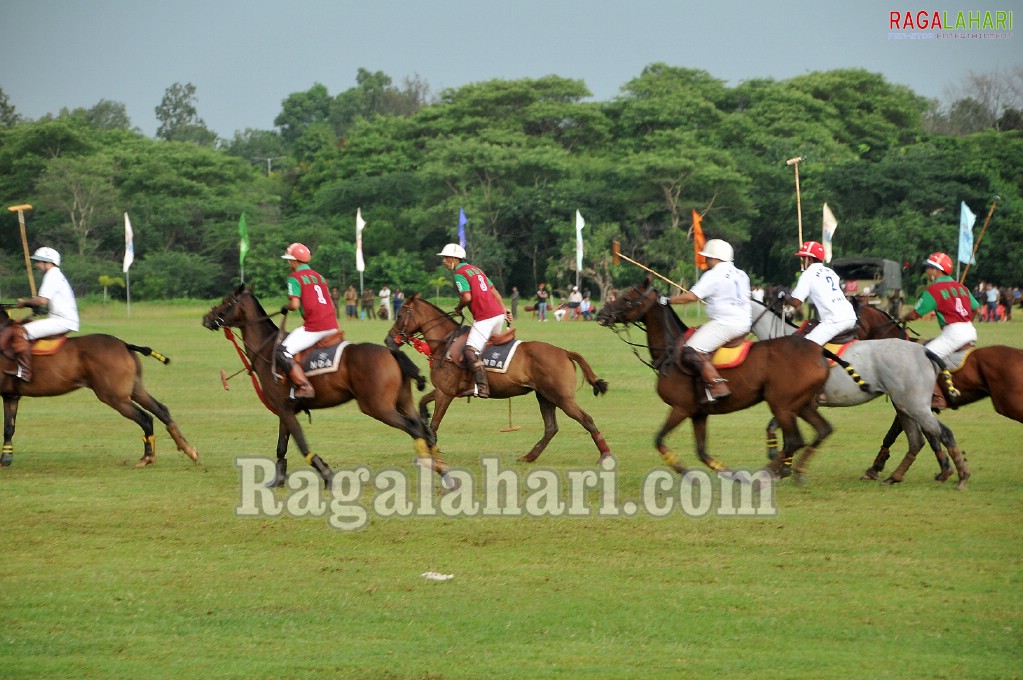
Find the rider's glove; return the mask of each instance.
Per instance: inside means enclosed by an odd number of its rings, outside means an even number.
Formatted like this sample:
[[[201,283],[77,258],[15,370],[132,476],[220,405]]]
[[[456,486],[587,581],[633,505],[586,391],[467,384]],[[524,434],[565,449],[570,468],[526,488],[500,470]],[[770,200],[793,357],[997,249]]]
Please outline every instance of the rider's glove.
[[[668,306],[670,303],[670,297],[661,295],[663,296],[658,296],[658,303],[663,306]]]
[[[280,310],[281,315],[286,315],[289,313],[290,309],[287,305],[283,305]]]

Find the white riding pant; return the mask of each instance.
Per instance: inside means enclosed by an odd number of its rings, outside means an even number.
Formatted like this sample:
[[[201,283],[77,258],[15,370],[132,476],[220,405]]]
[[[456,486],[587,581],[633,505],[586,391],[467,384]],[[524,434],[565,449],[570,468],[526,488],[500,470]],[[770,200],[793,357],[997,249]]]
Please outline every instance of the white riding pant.
[[[964,345],[977,340],[977,331],[971,322],[959,322],[946,325],[939,336],[927,343],[925,347],[933,352],[945,361],[960,348]]]
[[[323,331],[307,331],[304,326],[300,326],[289,333],[282,343],[283,350],[293,358],[298,352],[310,347],[323,338],[328,336],[337,332],[336,328]]]
[[[473,349],[481,353],[486,343],[493,335],[501,330],[505,319],[504,314],[487,319],[479,320],[474,321],[469,331],[465,347]]]
[[[854,316],[852,319],[846,320],[822,321],[806,335],[806,339],[810,340],[821,346],[831,341],[834,337],[851,329],[856,325],[857,320]]]
[[[29,322],[24,325],[25,336],[30,341],[46,337],[54,336],[69,332],[76,329],[71,328],[67,322],[58,318],[49,317]]]
[[[749,332],[751,325],[748,321],[743,324],[732,324],[714,320],[710,320],[697,329],[685,344],[698,352],[703,353],[709,353],[713,352],[725,344],[737,338],[745,336]]]

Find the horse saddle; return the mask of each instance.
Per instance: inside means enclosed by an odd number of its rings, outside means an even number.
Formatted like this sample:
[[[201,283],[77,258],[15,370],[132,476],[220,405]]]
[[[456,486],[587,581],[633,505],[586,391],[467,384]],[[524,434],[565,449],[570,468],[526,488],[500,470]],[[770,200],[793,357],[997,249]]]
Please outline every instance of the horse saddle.
[[[51,355],[57,353],[68,339],[66,334],[41,338],[32,342],[31,353],[34,355]]]
[[[846,350],[853,344],[859,340],[853,339],[845,342],[830,342],[825,344],[823,348],[840,357],[842,357]],[[835,365],[834,361],[829,359],[828,362],[829,368]],[[840,337],[843,337],[849,333],[847,333]],[[839,340],[837,336],[835,340]]]
[[[730,369],[741,365],[748,355],[754,341],[747,340],[743,335],[726,343],[716,350],[712,357],[712,364],[719,369]],[[677,367],[686,372],[686,367],[681,363],[682,350],[691,335],[695,332],[696,328],[690,328],[682,337],[678,338],[674,349],[675,361]]]
[[[958,371],[964,366],[966,361],[969,356],[976,348],[976,343],[971,342],[958,349],[946,359],[946,368],[950,373],[954,373]]]
[[[511,328],[506,331],[492,336],[481,353],[481,359],[487,371],[505,373],[521,341],[515,339],[515,328]],[[444,357],[445,361],[453,363],[462,368],[468,370],[465,362],[464,353],[469,327],[462,326],[457,330],[449,341]]]
[[[351,343],[344,340],[344,331],[339,331],[322,339],[312,346],[298,353],[295,357],[295,361],[301,365],[307,377],[338,371],[343,350]]]

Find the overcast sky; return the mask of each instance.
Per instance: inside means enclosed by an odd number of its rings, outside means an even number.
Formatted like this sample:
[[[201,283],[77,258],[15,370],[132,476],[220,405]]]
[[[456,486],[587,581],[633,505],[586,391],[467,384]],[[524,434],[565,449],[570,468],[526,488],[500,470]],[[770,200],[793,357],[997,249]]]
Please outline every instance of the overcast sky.
[[[985,0],[967,3],[789,0],[250,0],[0,0],[0,86],[21,115],[32,119],[64,108],[91,107],[103,99],[124,103],[133,124],[152,137],[158,125],[154,111],[167,88],[177,82],[195,84],[199,116],[222,138],[247,128],[270,129],[285,97],[322,82],[333,96],[354,86],[358,67],[387,73],[396,83],[417,74],[433,91],[491,79],[514,79],[552,74],[584,81],[599,102],[611,99],[649,63],[702,69],[733,86],[747,79],[769,77],[780,80],[813,71],[855,67],[877,72],[928,97],[941,99],[969,73],[1005,72],[1023,65],[1023,1]],[[1012,39],[892,40],[889,34],[890,10],[941,12],[1012,10]]]

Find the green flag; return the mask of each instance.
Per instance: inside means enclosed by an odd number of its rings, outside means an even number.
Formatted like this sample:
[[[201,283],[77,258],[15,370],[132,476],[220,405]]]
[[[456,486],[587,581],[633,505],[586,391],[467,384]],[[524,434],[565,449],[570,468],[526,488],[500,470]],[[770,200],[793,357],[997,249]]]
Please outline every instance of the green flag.
[[[244,265],[244,260],[250,248],[250,243],[248,235],[245,215],[243,211],[240,218],[238,227],[240,239],[239,246],[239,263],[242,268]]]

